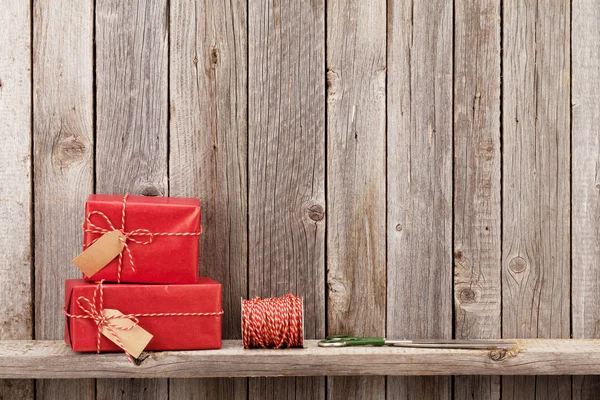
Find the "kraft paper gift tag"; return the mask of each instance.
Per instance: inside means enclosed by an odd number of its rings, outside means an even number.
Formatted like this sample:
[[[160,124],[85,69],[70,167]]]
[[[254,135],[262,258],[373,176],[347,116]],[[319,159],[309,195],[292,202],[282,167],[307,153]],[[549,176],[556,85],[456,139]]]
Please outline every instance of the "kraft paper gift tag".
[[[129,354],[135,358],[138,358],[141,353],[153,337],[154,336],[138,325],[130,330],[123,330],[115,328],[111,328]],[[126,328],[134,325],[133,321],[127,318],[113,318],[108,321],[112,324]],[[101,333],[113,342],[118,345],[116,339],[106,326],[101,326]],[[123,315],[120,311],[113,309],[104,309],[102,314],[106,317],[117,315]]]
[[[111,261],[123,251],[125,241],[125,237],[119,229],[105,233],[73,260],[73,262],[86,276],[91,277],[107,265]]]

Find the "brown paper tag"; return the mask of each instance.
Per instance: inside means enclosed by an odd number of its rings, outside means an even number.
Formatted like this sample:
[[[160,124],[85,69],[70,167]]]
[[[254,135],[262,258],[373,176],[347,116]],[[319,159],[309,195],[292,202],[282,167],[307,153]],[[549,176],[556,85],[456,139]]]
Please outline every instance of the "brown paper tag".
[[[142,328],[138,325],[130,330],[124,330],[112,328],[112,330],[121,342],[129,354],[135,358],[138,358],[141,353],[153,337],[154,336]],[[134,325],[134,322],[126,318],[115,318],[109,320],[109,323],[126,328]],[[115,338],[104,324],[101,328],[101,333],[114,343],[118,345]],[[102,314],[106,317],[117,315],[123,315],[120,311],[113,309],[104,309]]]
[[[103,268],[118,255],[120,254],[124,246],[124,242],[119,238],[126,239],[122,232],[117,230],[107,232],[103,235],[74,259],[72,261],[87,277],[91,277]]]

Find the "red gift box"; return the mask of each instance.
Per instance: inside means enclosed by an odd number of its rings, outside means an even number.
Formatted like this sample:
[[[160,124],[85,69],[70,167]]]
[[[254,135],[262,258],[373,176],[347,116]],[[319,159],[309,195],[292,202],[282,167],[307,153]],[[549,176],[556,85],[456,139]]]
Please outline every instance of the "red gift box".
[[[97,347],[98,329],[97,323],[90,315],[90,311],[97,310],[101,313],[103,309],[115,309],[124,314],[159,314],[155,316],[136,316],[139,326],[153,335],[145,350],[192,350],[221,348],[222,340],[222,321],[221,284],[209,278],[200,277],[195,284],[172,285],[110,284],[102,284],[102,290],[99,290],[99,284],[73,279],[65,280],[65,311],[67,315],[65,329],[65,341],[76,352],[107,352],[124,351],[102,334],[100,338],[100,348]],[[213,315],[173,315],[165,316],[160,314],[186,314],[184,313],[207,314]],[[94,298],[95,290],[102,298]]]
[[[91,194],[86,204],[86,222],[84,226],[84,250],[102,235],[101,231],[121,230],[130,235],[125,242],[126,246],[121,253],[121,257],[117,256],[102,269],[90,277],[83,275],[84,279],[91,281],[99,281],[103,279],[112,282],[158,283],[172,283],[176,284],[195,283],[198,275],[199,265],[199,240],[201,212],[199,199],[182,198],[127,196],[125,209],[124,230],[122,226],[124,195]]]

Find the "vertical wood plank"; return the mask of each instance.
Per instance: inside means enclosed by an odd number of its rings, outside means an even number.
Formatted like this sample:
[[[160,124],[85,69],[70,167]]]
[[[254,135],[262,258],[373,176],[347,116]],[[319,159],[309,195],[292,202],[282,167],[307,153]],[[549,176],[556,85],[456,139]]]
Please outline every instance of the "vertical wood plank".
[[[388,240],[388,291],[387,336],[397,338],[452,338],[452,74],[452,0],[421,2],[396,0],[390,2],[388,13],[388,186],[387,230]],[[451,397],[451,379],[447,377],[423,377],[415,378],[389,377],[387,387],[388,398],[446,399]]]
[[[237,378],[207,379],[170,379],[169,392],[169,399],[201,400],[224,399],[228,399],[243,400],[247,399],[247,379]]]
[[[301,2],[293,0],[276,1],[256,1],[248,3],[249,135],[248,141],[249,179],[249,297],[284,296],[288,291],[304,298],[305,324],[304,334],[306,338],[322,337],[325,333],[325,272],[324,259],[325,237],[325,158],[325,84],[324,79],[325,61],[324,0]],[[249,398],[272,399],[301,397],[318,399],[325,396],[324,378],[318,377],[249,380]]]
[[[81,224],[83,220],[85,201],[93,186],[93,1],[53,1],[42,0],[34,2],[33,75],[34,178],[35,254],[35,339],[62,339],[64,334],[64,317],[60,311],[64,304],[64,279],[81,276],[79,272],[71,263],[72,257],[81,249],[82,239]],[[38,399],[92,399],[94,395],[94,380],[43,380],[37,382],[36,395]]]
[[[572,70],[572,198],[573,222],[572,229],[573,239],[572,280],[572,310],[573,330],[572,334],[574,338],[600,338],[600,307],[600,279],[598,269],[600,262],[600,133],[597,129],[600,125],[600,29],[600,3],[592,0],[572,2]],[[600,378],[591,376],[573,377],[573,397],[579,400],[596,398],[600,390]]]
[[[386,166],[385,162],[386,148],[386,86],[386,2],[358,0],[347,1],[329,0],[327,4],[327,50],[328,152],[327,169],[328,231],[327,238],[328,260],[328,333],[380,336],[385,334],[386,287]],[[385,377],[337,377],[328,379],[328,399],[385,399]]]
[[[109,0],[98,0],[96,14],[96,80],[97,84],[96,101],[97,108],[96,139],[96,192],[101,193],[129,193],[137,195],[168,195],[168,168],[167,159],[168,137],[168,43],[169,21],[167,0],[151,0],[134,3]],[[138,398],[142,390],[146,399],[165,399],[168,395],[168,379],[136,381],[131,379],[97,380],[97,399],[111,399],[116,392],[123,398]]]
[[[32,200],[31,169],[31,113],[32,109],[31,88],[31,14],[30,3],[17,0],[11,0],[3,3],[3,10],[0,14],[0,50],[3,55],[0,61],[0,159],[2,163],[0,167],[0,217],[3,227],[0,237],[0,316],[0,339],[31,339],[33,334],[33,303],[31,286],[32,262],[32,215],[31,204]],[[33,380],[0,380],[0,399],[8,398],[33,399]]]
[[[167,150],[168,128],[168,45],[169,21],[167,0],[141,0],[137,4],[112,0],[97,0],[96,23],[96,75],[97,87],[96,100],[97,108],[96,189],[98,193],[129,193],[139,195],[168,196]]]
[[[127,379],[105,380],[97,380],[97,388],[96,399],[119,399],[136,400],[159,399],[163,400],[169,398],[168,387],[166,380],[160,379]],[[115,385],[109,385],[112,381]]]
[[[203,233],[201,239],[200,274],[210,276],[223,284],[223,337],[227,339],[241,339],[240,314],[240,298],[247,297],[247,52],[247,23],[246,0],[240,0],[224,3],[220,1],[197,2],[192,0],[170,0],[170,158],[169,162],[170,196],[200,197],[202,205]],[[247,379],[171,379],[169,387],[170,399],[245,399],[247,395]]]
[[[500,35],[501,24],[499,0],[484,0],[477,2],[466,0],[456,0],[454,15],[454,236],[454,276],[455,338],[460,339],[484,339],[501,337],[501,250],[500,125]],[[500,376],[456,376],[454,384],[454,397],[458,399],[500,399]]]
[[[534,337],[547,338],[570,337],[570,136],[570,2],[566,0],[556,1],[507,0],[503,6],[503,223],[502,231],[503,287],[502,328],[504,337]],[[569,377],[507,377],[503,379],[502,397],[507,399],[548,398],[571,398],[571,381]]]

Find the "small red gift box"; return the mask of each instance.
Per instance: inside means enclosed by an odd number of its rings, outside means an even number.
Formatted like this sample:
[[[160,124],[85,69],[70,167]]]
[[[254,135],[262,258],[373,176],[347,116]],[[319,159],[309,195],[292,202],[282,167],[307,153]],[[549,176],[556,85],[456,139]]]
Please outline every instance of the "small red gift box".
[[[200,277],[195,284],[170,285],[114,284],[92,283],[76,279],[65,280],[65,312],[66,316],[65,341],[76,352],[112,352],[125,350],[101,334],[98,348],[99,327],[118,321],[114,319],[102,320],[99,316],[107,309],[118,310],[120,319],[128,318],[132,321],[137,321],[138,325],[153,336],[145,347],[146,350],[183,350],[216,349],[221,348],[222,334],[222,321],[221,284],[209,278]],[[114,327],[113,332],[120,333]]]
[[[121,253],[100,270],[89,277],[83,275],[85,280],[94,281],[104,280],[113,282],[158,283],[171,283],[176,284],[195,283],[198,275],[199,265],[199,241],[201,212],[199,199],[189,198],[176,198],[91,194],[86,204],[86,221],[84,225],[84,249],[95,242],[105,233],[119,230],[123,232],[123,246]]]

